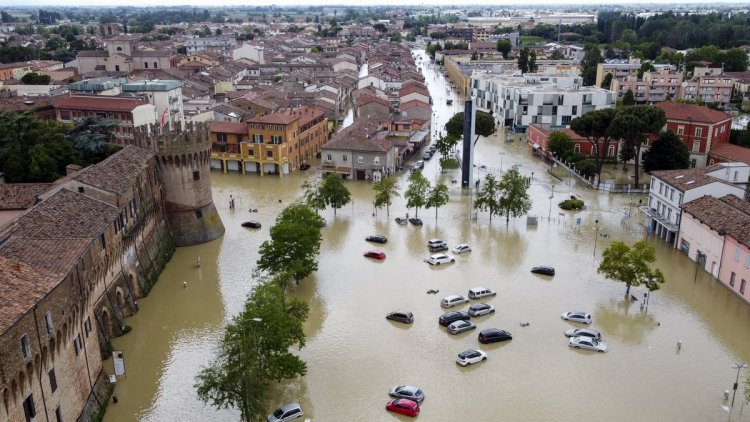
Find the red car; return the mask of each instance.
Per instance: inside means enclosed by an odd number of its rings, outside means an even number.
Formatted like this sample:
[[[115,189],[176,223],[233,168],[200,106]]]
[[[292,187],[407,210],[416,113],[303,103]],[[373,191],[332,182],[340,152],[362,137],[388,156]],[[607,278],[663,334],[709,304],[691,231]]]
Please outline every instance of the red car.
[[[420,410],[418,403],[414,401],[407,399],[395,399],[388,402],[386,406],[386,410],[401,414],[408,416],[415,417],[419,414]]]
[[[375,259],[380,260],[385,260],[386,256],[384,252],[383,251],[375,250],[370,250],[372,251],[368,251],[363,255],[366,257]]]

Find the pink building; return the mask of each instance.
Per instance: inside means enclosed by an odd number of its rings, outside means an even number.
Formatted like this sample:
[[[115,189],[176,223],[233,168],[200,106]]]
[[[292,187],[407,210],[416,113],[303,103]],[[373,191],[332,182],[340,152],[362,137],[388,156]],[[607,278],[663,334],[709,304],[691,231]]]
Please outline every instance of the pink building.
[[[678,247],[707,272],[709,272],[728,288],[750,304],[750,288],[746,285],[750,279],[750,203],[731,194],[720,198],[705,196],[682,205],[683,217],[679,232]]]

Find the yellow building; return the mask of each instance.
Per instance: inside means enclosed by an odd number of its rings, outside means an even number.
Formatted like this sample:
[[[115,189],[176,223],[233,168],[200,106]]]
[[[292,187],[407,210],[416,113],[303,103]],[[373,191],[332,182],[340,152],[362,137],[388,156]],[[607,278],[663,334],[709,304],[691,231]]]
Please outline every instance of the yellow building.
[[[319,152],[322,145],[328,138],[327,121],[322,111],[310,106],[290,111],[270,113],[262,116],[258,116],[243,123],[229,122],[212,122],[210,127],[212,144],[212,168],[225,171],[231,170],[261,174],[287,174],[310,160]]]

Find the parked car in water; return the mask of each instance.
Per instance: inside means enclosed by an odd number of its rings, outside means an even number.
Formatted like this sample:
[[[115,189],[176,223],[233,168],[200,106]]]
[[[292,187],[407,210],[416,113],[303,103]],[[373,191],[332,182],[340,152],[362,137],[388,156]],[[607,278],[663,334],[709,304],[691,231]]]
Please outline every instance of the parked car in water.
[[[411,170],[412,172],[418,170],[420,170],[424,168],[424,162],[422,161],[417,161],[412,165]]]
[[[390,397],[408,399],[420,403],[425,399],[425,395],[423,391],[417,387],[409,385],[401,385],[392,388],[389,392]]]
[[[596,351],[602,353],[606,352],[608,350],[608,346],[604,343],[596,340],[590,337],[580,336],[578,337],[572,337],[569,342],[569,346],[573,348],[580,348],[588,350]]]
[[[464,366],[472,365],[473,364],[487,360],[487,355],[484,351],[477,349],[467,349],[457,355],[456,361],[459,365]]]
[[[397,310],[387,314],[386,319],[390,320],[404,323],[409,324],[413,323],[414,319],[412,312],[405,310]]]
[[[441,300],[441,306],[445,308],[450,308],[460,304],[467,303],[469,300],[465,297],[461,295],[451,295],[446,297]]]
[[[438,321],[441,326],[447,326],[453,322],[461,320],[469,320],[472,316],[466,312],[460,311],[451,311],[444,314],[440,316]]]
[[[364,253],[364,257],[370,258],[378,260],[382,260],[381,261],[386,259],[386,256],[384,252],[379,250],[372,250]]]
[[[431,265],[436,265],[438,266],[444,263],[453,263],[455,262],[455,258],[451,255],[443,254],[435,254],[430,256],[427,260],[427,262]]]
[[[275,410],[272,414],[267,416],[267,422],[287,422],[305,415],[299,403],[294,402],[284,405]]]
[[[484,344],[512,340],[512,335],[508,331],[495,328],[490,328],[481,331],[478,336],[478,341]]]
[[[432,153],[428,152],[430,151],[425,151],[422,156],[422,159],[425,160],[430,160],[432,157]]]
[[[473,322],[465,320],[459,320],[453,322],[447,326],[447,332],[450,334],[456,335],[463,332],[471,330],[476,329],[477,326]]]
[[[565,336],[570,337],[589,337],[595,340],[600,341],[602,336],[600,332],[596,330],[585,328],[580,329],[570,329],[565,331]]]
[[[408,399],[395,399],[390,401],[386,405],[386,410],[401,414],[408,416],[415,417],[419,414],[420,410],[418,403],[412,400]]]
[[[479,299],[483,297],[490,296],[495,296],[496,292],[491,289],[483,287],[477,287],[469,290],[468,295],[469,298],[474,300]]]
[[[241,223],[242,227],[258,229],[261,228],[261,223],[255,220],[252,220]]]
[[[405,225],[408,223],[408,219],[406,218],[396,217],[395,220],[398,223],[396,224]]]
[[[533,267],[531,270],[532,273],[550,276],[554,276],[555,274],[555,270],[553,267],[549,266],[536,266],[538,267]]]
[[[423,224],[422,220],[418,218],[414,217],[410,218],[407,220],[413,225],[418,226],[422,226]]]
[[[383,244],[387,243],[387,239],[385,236],[381,235],[373,235],[365,237],[365,240],[371,242]]]
[[[471,250],[472,250],[470,245],[465,243],[463,244],[459,244],[454,247],[452,251],[455,254],[459,254],[467,252],[471,252]]]
[[[468,311],[468,314],[473,317],[485,315],[496,312],[494,306],[482,303],[478,303],[480,304],[475,304],[471,305]]]
[[[577,322],[585,324],[591,324],[592,318],[590,314],[585,312],[579,311],[570,311],[572,312],[567,312],[561,315],[562,320],[567,320],[573,322]]]
[[[441,239],[431,239],[427,241],[427,244],[428,248],[443,246],[447,246],[446,242]]]

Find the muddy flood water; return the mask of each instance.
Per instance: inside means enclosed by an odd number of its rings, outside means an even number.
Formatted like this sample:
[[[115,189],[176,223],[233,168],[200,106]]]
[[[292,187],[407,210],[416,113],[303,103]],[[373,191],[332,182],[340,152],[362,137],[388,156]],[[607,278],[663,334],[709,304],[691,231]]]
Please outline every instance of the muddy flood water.
[[[274,389],[269,407],[297,400],[312,421],[379,421],[410,420],[384,411],[388,390],[398,384],[413,384],[423,389],[426,396],[419,419],[429,421],[728,421],[722,391],[731,389],[737,373],[731,363],[750,361],[750,308],[679,252],[643,231],[642,216],[631,206],[643,197],[595,192],[575,183],[553,177],[525,144],[498,135],[477,142],[476,158],[478,177],[517,165],[521,173],[533,178],[530,192],[538,225],[527,225],[527,218],[505,219],[480,212],[473,218],[471,191],[459,188],[459,170],[439,171],[436,157],[426,163],[424,173],[431,182],[442,181],[450,187],[450,203],[438,210],[418,210],[425,226],[398,225],[393,217],[415,214],[397,197],[388,217],[384,208],[374,215],[372,184],[365,182],[346,182],[355,201],[334,214],[330,208],[322,213],[326,220],[317,274],[288,290],[290,295],[310,302],[310,316],[306,324],[307,346],[299,352],[308,364],[308,375]],[[319,177],[314,168],[283,177],[212,173],[214,200],[227,229],[225,237],[205,245],[178,249],[149,296],[139,302],[140,312],[126,321],[134,330],[112,343],[125,353],[127,376],[119,378],[115,390],[119,401],[110,405],[104,421],[237,421],[239,413],[232,409],[217,410],[199,402],[193,386],[196,373],[211,360],[224,325],[240,309],[253,284],[250,274],[278,211],[298,198],[305,178]],[[624,299],[625,284],[606,280],[595,272],[603,251],[614,239],[631,243],[647,237],[657,251],[657,265],[665,273],[666,285],[651,295],[647,311],[640,306],[645,288],[632,289],[636,302]],[[497,290],[497,295],[484,301],[497,307],[495,314],[474,319],[479,329],[454,336],[438,325],[441,297],[463,293],[479,285]],[[590,312],[610,351],[604,354],[570,349],[563,331],[581,326],[561,320],[560,313],[577,310]],[[429,255],[425,242],[436,237],[452,246],[470,242],[473,252],[456,256],[456,263],[432,267],[422,261]],[[457,108],[446,105],[446,81],[433,69],[423,66],[435,103],[435,121],[442,126]],[[483,346],[477,342],[478,331],[492,326],[512,332],[513,341]],[[457,352],[478,347],[487,352],[488,361],[464,369],[454,364]],[[412,311],[416,320],[410,327],[385,320],[385,314],[401,307]],[[560,211],[556,204],[571,194],[579,195],[589,207],[582,212]],[[557,270],[554,279],[529,273],[530,267],[550,264]],[[361,256],[369,249],[382,249],[388,257],[382,263]],[[389,237],[386,245],[369,245],[363,237],[379,233]],[[239,225],[250,218],[262,222],[263,228],[254,232]],[[734,405],[733,420],[738,420],[743,403],[741,385]],[[408,173],[396,174],[403,194]],[[228,196],[236,197],[236,210],[228,210]],[[750,421],[750,409],[740,419]]]

